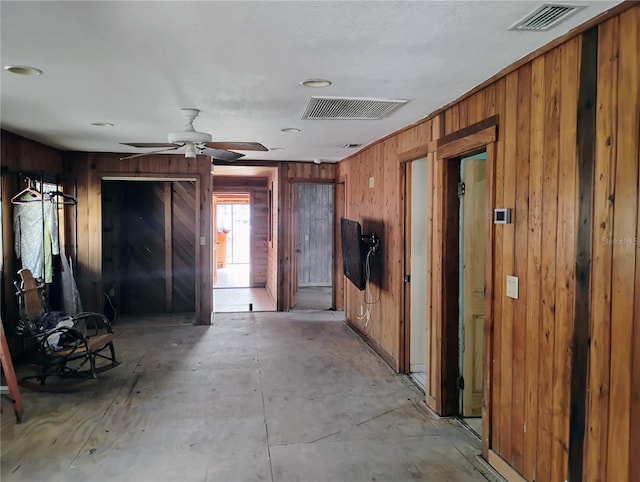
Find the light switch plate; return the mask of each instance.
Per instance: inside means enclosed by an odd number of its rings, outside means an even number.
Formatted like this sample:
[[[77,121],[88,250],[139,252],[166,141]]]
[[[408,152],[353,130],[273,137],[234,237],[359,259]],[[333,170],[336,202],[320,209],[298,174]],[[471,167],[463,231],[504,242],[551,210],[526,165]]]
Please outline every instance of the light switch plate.
[[[202,236],[201,238],[200,236],[200,246],[205,246],[206,244],[206,237]]]
[[[507,296],[514,299],[518,299],[518,277],[514,276],[509,276],[508,274],[506,282],[506,292]]]
[[[374,177],[372,176],[373,177],[369,177],[369,188],[374,188]]]

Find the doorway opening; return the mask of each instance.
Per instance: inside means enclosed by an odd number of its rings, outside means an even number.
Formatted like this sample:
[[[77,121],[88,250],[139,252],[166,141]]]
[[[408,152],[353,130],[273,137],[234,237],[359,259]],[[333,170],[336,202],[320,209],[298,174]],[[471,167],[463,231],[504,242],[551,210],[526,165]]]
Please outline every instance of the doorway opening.
[[[485,250],[487,235],[485,204],[487,179],[486,172],[486,150],[479,153],[461,158],[459,173],[460,177],[458,193],[460,201],[459,206],[459,289],[458,293],[459,321],[458,325],[459,357],[458,410],[465,423],[481,437],[482,431],[483,361],[483,350],[485,314]]]
[[[428,229],[429,194],[425,186],[428,186],[428,158],[423,158],[405,163],[405,275],[404,279],[405,305],[405,370],[422,391],[426,391],[428,350],[428,326],[429,286],[428,277],[429,262]]]
[[[214,196],[216,228],[216,259],[215,257],[217,275],[214,281],[214,288],[243,288],[251,286],[251,195],[247,193],[238,193],[231,195],[220,194]]]
[[[309,183],[299,183],[292,186],[294,203],[292,207],[295,212],[293,218],[297,218],[297,222],[292,223],[293,255],[294,266],[292,270],[293,285],[292,310],[327,310],[332,308],[333,300],[332,292],[333,250],[334,196],[333,184]]]

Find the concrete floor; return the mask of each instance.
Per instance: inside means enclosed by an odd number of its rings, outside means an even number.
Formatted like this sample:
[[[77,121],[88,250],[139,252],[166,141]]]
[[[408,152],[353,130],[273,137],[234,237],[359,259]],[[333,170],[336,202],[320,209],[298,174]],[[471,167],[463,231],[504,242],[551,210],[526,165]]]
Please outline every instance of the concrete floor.
[[[33,393],[23,388],[25,422],[16,426],[10,404],[3,401],[1,481],[131,481],[140,482],[179,481],[472,481],[495,480],[476,456],[480,450],[479,440],[453,420],[436,418],[424,408],[421,394],[406,377],[397,375],[344,324],[341,312],[314,312],[217,314],[213,326],[191,326],[189,317],[119,320],[115,327],[117,348],[122,365],[102,374],[97,383],[74,394]]]

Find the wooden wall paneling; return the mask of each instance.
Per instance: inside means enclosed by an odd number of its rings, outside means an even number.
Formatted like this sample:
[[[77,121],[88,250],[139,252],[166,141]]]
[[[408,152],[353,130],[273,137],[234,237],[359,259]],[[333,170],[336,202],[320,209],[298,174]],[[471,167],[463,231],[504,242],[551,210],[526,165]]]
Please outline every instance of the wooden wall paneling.
[[[526,320],[525,324],[526,340],[525,392],[524,423],[533,429],[524,431],[524,457],[522,471],[525,478],[533,481],[535,474],[538,416],[539,355],[540,329],[541,271],[542,229],[542,198],[545,121],[545,56],[532,61],[531,119],[530,134],[530,168],[528,192],[529,201],[528,224],[529,233],[527,245],[526,298]]]
[[[594,235],[593,240],[591,308],[591,341],[589,355],[589,385],[587,408],[588,427],[585,448],[585,475],[588,480],[605,480],[607,471],[607,459],[608,417],[610,386],[609,366],[611,361],[610,345],[611,341],[611,306],[613,245],[601,241],[613,238],[613,218],[614,210],[616,155],[617,143],[611,141],[616,138],[617,118],[618,32],[618,17],[599,26],[598,39],[597,89],[597,111],[596,115],[593,214]]]
[[[332,304],[333,309],[338,310],[345,310],[345,305],[344,299],[345,297],[345,279],[343,272],[342,249],[340,219],[345,217],[345,183],[344,179],[340,179],[334,186],[334,246],[333,250],[334,254],[333,277]]]
[[[170,231],[171,235],[168,241],[169,245],[165,251],[165,256],[168,250],[172,260],[167,263],[172,269],[167,271],[172,279],[165,284],[171,288],[170,303],[171,310],[175,312],[187,312],[196,311],[197,258],[197,250],[201,249],[198,240],[198,221],[197,210],[198,200],[196,192],[196,183],[192,181],[164,182],[172,192],[166,199],[170,204],[168,223],[171,224]],[[168,230],[165,225],[165,236]],[[210,239],[208,235],[204,238]]]
[[[632,298],[634,302],[633,313],[629,320],[630,326],[630,337],[632,349],[632,358],[630,362],[631,377],[629,435],[629,479],[633,482],[640,482],[640,457],[634,456],[640,446],[640,250],[640,192],[637,192],[636,212],[635,257],[635,291]],[[620,60],[622,64],[629,65],[629,72],[621,71],[620,76],[620,90],[631,95],[625,110],[626,114],[619,122],[619,127],[629,131],[628,141],[635,138],[635,156],[631,145],[622,148],[618,147],[619,154],[629,148],[629,162],[633,163],[635,158],[636,165],[640,165],[640,122],[637,109],[633,118],[627,108],[639,104],[637,86],[639,65],[637,56],[633,59],[633,43],[629,40],[635,32],[636,45],[640,45],[640,7],[623,14],[621,21],[621,32],[625,32],[625,39],[621,40],[620,51]]]
[[[496,155],[495,142],[486,147],[486,176],[487,181],[485,205],[485,221],[487,236],[485,248],[485,290],[484,309],[485,319],[483,333],[483,386],[482,409],[482,453],[487,459],[492,442],[491,433],[492,419],[496,416],[491,412],[493,391],[493,376],[491,365],[494,355],[494,340],[493,309],[494,297],[493,275],[495,227],[493,223],[493,210],[495,205],[495,161]]]
[[[197,324],[211,324],[213,308],[212,283],[212,268],[213,264],[211,243],[215,242],[214,234],[212,209],[213,180],[210,161],[207,157],[207,162],[201,164],[199,178],[196,184],[196,194],[195,199],[199,199],[199,206],[196,206],[196,225],[197,229],[196,238],[196,281],[199,287],[195,294]],[[204,237],[205,243],[198,243],[198,238]]]
[[[271,231],[270,229],[271,237],[267,254],[267,276],[266,287],[269,294],[275,305],[277,305],[278,295],[278,229],[279,221],[278,198],[279,187],[278,184],[278,170],[271,172],[268,181],[268,185],[271,191],[270,200],[270,215]]]
[[[561,46],[560,111],[559,140],[557,250],[556,279],[556,320],[554,338],[554,350],[552,415],[551,480],[567,480],[568,474],[569,422],[570,410],[571,362],[573,325],[575,302],[575,276],[577,213],[577,197],[576,178],[577,168],[576,145],[576,107],[578,103],[578,88],[580,41],[578,37]]]
[[[469,125],[470,105],[470,97],[458,103],[458,111],[457,115],[458,123],[458,129],[463,128]],[[475,103],[474,106],[475,108]]]
[[[506,462],[511,460],[512,409],[513,353],[513,300],[503,295],[501,302],[502,320],[501,327],[501,381],[502,385],[500,393],[500,427],[499,454]],[[516,168],[515,164],[516,150],[517,102],[517,89],[518,77],[517,72],[507,75],[505,89],[505,113],[503,126],[504,136],[504,183],[503,206],[513,210],[515,206],[516,188]],[[502,253],[503,263],[503,272],[498,284],[506,283],[506,275],[512,275],[514,271],[515,225],[518,221],[514,219],[511,224],[501,226],[503,233]]]
[[[542,275],[541,298],[541,328],[539,360],[538,423],[536,465],[536,477],[540,480],[549,480],[551,467],[552,451],[552,413],[554,336],[556,301],[556,282],[557,248],[556,244],[558,196],[559,126],[559,105],[560,97],[559,84],[561,69],[560,49],[555,49],[545,55],[545,95],[546,99],[545,112],[545,124],[543,162],[542,210],[545,214],[542,223],[542,237],[543,241],[541,263]]]
[[[469,123],[471,124],[479,122],[488,117],[486,107],[486,101],[487,91],[490,89],[488,88],[475,94],[475,105],[476,103],[475,112],[475,117],[470,119]],[[491,115],[495,114],[492,111]]]
[[[432,269],[431,298],[433,302],[431,316],[432,321],[430,327],[432,343],[430,377],[430,384],[433,390],[427,401],[430,407],[438,413],[442,413],[443,408],[442,399],[442,356],[443,336],[442,329],[443,311],[442,294],[443,264],[442,254],[444,247],[444,235],[443,231],[444,221],[444,202],[443,198],[444,186],[444,160],[438,158],[437,153],[434,153],[433,183],[434,191],[432,211],[433,215],[433,226],[431,250],[432,255],[431,260]],[[444,113],[433,120],[434,124],[434,135],[440,138],[445,128],[446,114]]]
[[[173,254],[172,231],[173,227],[172,218],[172,189],[171,182],[164,182],[163,185],[164,198],[163,202],[164,206],[164,245],[165,249],[164,253],[165,257],[165,310],[170,313],[173,308],[172,293],[173,295]]]
[[[494,251],[495,255],[493,273],[493,340],[492,378],[491,403],[491,449],[501,454],[501,409],[503,385],[502,364],[502,342],[503,325],[502,307],[504,300],[504,289],[505,279],[503,273],[503,247],[504,231],[501,226],[494,228]],[[495,94],[493,104],[494,114],[498,115],[500,120],[499,128],[501,137],[495,145],[495,207],[505,207],[504,198],[504,184],[505,162],[504,152],[505,142],[505,131],[504,127],[506,100],[506,79],[500,79],[495,85]],[[509,425],[504,429],[509,431]],[[491,102],[490,95],[487,100]]]
[[[279,254],[278,273],[278,286],[277,290],[279,295],[277,306],[277,311],[286,311],[289,307],[289,288],[287,284],[288,280],[287,273],[291,255],[289,247],[290,211],[290,192],[291,186],[288,180],[285,166],[281,166],[279,170],[278,187],[278,201],[279,223],[277,234],[277,249]]]
[[[638,16],[629,11],[619,17],[618,69],[613,88],[617,93],[615,110],[617,114],[617,134],[614,138],[616,157],[614,195],[612,272],[610,390],[607,452],[607,469],[605,479],[610,480],[630,480],[630,460],[639,450],[634,446],[630,454],[630,441],[632,381],[631,377],[633,348],[632,343],[635,282],[635,266],[638,261],[637,212],[639,191],[638,166],[638,152],[640,140],[640,63],[637,59],[639,54],[640,38]]]
[[[587,402],[589,350],[591,331],[590,325],[592,276],[591,272],[593,251],[592,238],[594,227],[593,211],[595,138],[596,118],[598,30],[594,28],[585,33],[581,38],[578,107],[576,130],[577,162],[577,194],[578,206],[577,213],[575,307],[573,330],[573,345],[571,367],[570,423],[568,473],[570,480],[583,480],[583,475],[585,447],[587,442],[585,435],[587,420]]]
[[[426,397],[425,401],[428,405],[430,399],[434,394],[435,387],[432,384],[432,378],[431,376],[434,353],[438,349],[433,342],[432,330],[433,331],[432,313],[434,302],[431,295],[433,280],[433,270],[432,261],[427,253],[427,274],[426,278],[427,286],[427,307],[426,311],[427,319],[427,336],[426,340],[427,346],[425,352],[427,356],[425,361],[426,367],[425,393]],[[434,191],[433,187],[434,183],[434,153],[429,153],[427,159],[427,183],[426,187],[427,191],[426,195],[427,209],[426,215],[427,219],[426,231],[427,233],[427,248],[428,252],[433,253],[432,245],[433,239],[433,205]]]
[[[514,273],[519,279],[519,297],[513,304],[513,336],[512,433],[511,465],[521,473],[523,469],[524,450],[525,404],[525,384],[527,373],[525,364],[526,348],[527,275],[527,256],[522,254],[528,252],[529,212],[529,179],[531,107],[531,64],[527,64],[518,70],[518,83],[517,136],[515,164],[516,168],[516,193],[514,214],[515,218]]]
[[[438,160],[435,144],[431,144],[429,156],[429,188],[431,192],[429,207],[429,250],[430,254],[429,263],[430,272],[429,283],[429,348],[427,352],[429,356],[428,379],[428,390],[426,403],[433,410],[440,413],[440,396],[441,390],[440,381],[441,377],[440,358],[442,335],[440,328],[441,316],[441,286],[439,282],[442,275],[442,260],[440,256],[442,243],[442,226],[440,214],[441,201],[439,192],[443,182],[443,167],[442,162]],[[444,129],[444,124],[443,114],[432,119],[432,133],[433,139],[439,139]]]

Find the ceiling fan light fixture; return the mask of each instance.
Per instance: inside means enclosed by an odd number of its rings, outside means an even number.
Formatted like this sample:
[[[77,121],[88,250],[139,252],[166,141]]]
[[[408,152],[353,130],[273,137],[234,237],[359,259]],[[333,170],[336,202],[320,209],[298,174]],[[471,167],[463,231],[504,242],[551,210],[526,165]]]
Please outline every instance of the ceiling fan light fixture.
[[[330,86],[332,83],[331,81],[324,79],[309,79],[302,82],[301,83],[303,86],[311,88],[322,88]]]
[[[43,74],[42,70],[34,67],[21,65],[8,65],[4,66],[4,70],[18,75],[31,76],[39,76]]]

